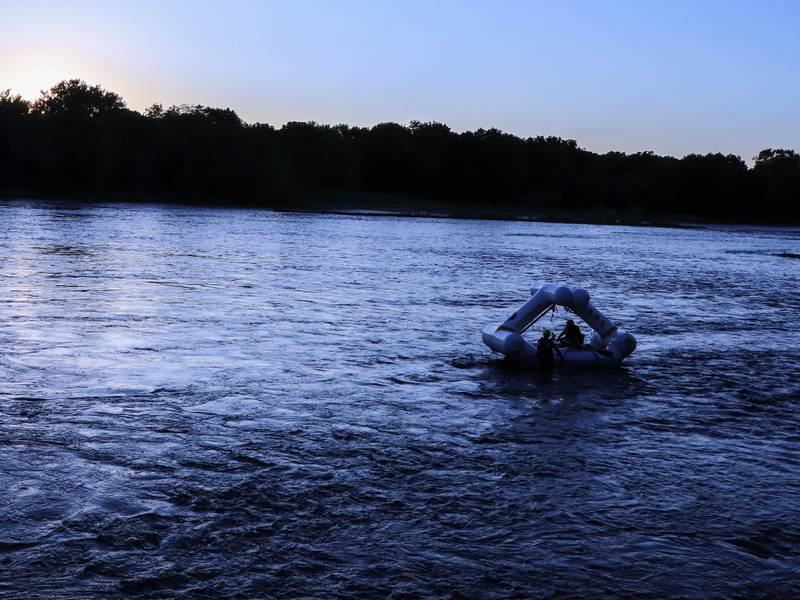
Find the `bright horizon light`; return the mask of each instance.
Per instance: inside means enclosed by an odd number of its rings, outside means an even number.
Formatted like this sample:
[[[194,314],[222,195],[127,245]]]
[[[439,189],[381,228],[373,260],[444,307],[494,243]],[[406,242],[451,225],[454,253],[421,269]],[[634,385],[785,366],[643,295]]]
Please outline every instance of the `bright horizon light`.
[[[87,75],[82,73],[90,73],[94,71],[78,61],[72,61],[56,55],[39,56],[31,55],[22,57],[19,61],[11,61],[6,65],[0,65],[0,90],[10,89],[12,94],[17,94],[29,101],[37,100],[43,90],[48,90],[61,81],[68,79],[77,78],[87,80]]]
[[[61,81],[68,79],[81,79],[92,85],[99,83],[103,88],[102,77],[95,66],[77,56],[68,56],[61,52],[41,52],[19,52],[0,63],[0,90],[10,89],[12,94],[18,94],[26,100],[37,100],[42,91],[48,90]]]

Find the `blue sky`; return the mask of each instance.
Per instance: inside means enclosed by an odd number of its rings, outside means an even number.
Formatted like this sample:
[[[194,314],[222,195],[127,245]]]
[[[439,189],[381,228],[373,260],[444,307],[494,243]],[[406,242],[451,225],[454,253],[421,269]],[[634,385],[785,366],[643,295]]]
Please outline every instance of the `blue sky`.
[[[12,87],[27,96],[65,77],[79,77],[121,93],[133,108],[142,109],[152,103],[199,103],[234,108],[244,119],[280,125],[290,119],[368,125],[383,121],[438,120],[460,130],[494,126],[522,136],[542,134],[573,138],[590,150],[652,151],[680,156],[690,152],[732,152],[749,160],[761,147],[800,147],[800,2],[684,1],[591,2],[316,1],[254,2],[240,1],[41,2],[0,0],[0,88]]]

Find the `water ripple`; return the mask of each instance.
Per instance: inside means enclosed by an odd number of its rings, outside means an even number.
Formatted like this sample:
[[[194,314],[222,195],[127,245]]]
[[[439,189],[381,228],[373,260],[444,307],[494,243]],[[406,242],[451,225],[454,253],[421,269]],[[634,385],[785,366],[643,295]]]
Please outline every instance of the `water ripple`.
[[[799,367],[800,263],[772,255],[800,251],[797,230],[759,228],[650,229],[552,224],[351,217],[130,205],[71,207],[42,203],[9,203],[0,208],[6,228],[0,229],[0,596],[17,598],[406,597],[454,598],[611,597],[771,598],[800,596],[800,466]],[[640,348],[620,371],[563,369],[549,375],[517,371],[481,347],[480,330],[515,309],[537,278],[587,286],[599,306],[637,335]]]

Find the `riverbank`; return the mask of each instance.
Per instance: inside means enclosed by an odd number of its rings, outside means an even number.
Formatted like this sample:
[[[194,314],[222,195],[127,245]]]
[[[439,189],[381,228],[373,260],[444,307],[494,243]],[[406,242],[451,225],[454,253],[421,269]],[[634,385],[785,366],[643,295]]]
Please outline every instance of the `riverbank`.
[[[269,198],[221,198],[213,196],[195,196],[191,199],[178,195],[161,194],[157,195],[121,193],[89,194],[62,194],[44,193],[0,194],[0,201],[45,201],[49,202],[170,204],[222,208],[254,208],[284,212],[384,217],[517,221],[651,227],[701,227],[711,225],[798,225],[784,222],[744,222],[723,217],[711,218],[688,214],[671,214],[647,212],[641,209],[618,210],[603,208],[572,210],[557,208],[533,208],[511,207],[507,204],[497,203],[490,208],[467,203],[458,206],[425,197],[353,190],[321,190],[312,192],[306,192],[279,199]]]

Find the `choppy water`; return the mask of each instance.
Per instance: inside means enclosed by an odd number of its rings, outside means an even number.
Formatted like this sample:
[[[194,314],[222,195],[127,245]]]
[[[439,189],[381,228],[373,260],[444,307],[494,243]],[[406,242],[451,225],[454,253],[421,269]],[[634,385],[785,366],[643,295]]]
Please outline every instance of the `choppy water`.
[[[772,255],[800,251],[800,231],[787,229],[667,229],[283,214],[157,206],[82,206],[6,203],[0,214],[0,597],[266,597],[519,598],[542,597],[787,597],[800,595],[800,261]],[[622,371],[557,371],[550,376],[511,370],[481,345],[484,324],[501,321],[522,302],[535,279],[573,282],[590,290],[597,305],[638,337],[639,347]]]

